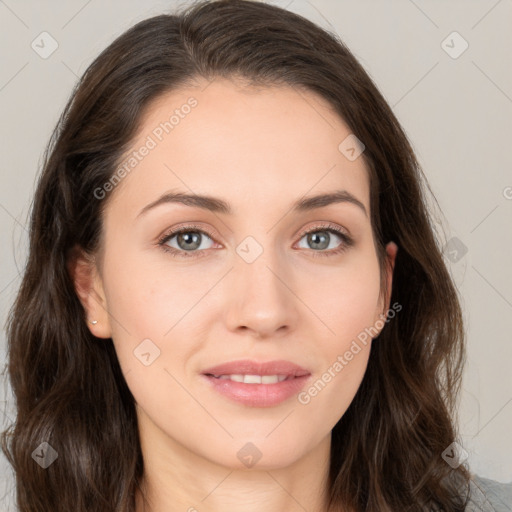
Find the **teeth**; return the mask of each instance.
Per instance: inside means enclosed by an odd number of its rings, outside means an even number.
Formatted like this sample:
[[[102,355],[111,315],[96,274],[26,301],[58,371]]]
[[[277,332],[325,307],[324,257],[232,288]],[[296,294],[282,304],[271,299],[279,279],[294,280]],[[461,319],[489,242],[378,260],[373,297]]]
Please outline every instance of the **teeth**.
[[[240,382],[248,384],[272,384],[284,381],[288,377],[285,375],[266,375],[262,376],[258,375],[251,375],[234,374],[230,375],[222,375],[220,376],[214,375],[214,377],[222,379],[228,379],[236,382]]]

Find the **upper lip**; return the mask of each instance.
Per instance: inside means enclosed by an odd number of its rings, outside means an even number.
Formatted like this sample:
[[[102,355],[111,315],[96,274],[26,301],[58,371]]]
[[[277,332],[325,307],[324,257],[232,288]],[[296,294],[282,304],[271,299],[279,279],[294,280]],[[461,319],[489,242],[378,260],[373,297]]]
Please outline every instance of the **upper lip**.
[[[283,375],[297,377],[311,374],[309,371],[291,362],[283,360],[278,360],[263,362],[248,360],[237,360],[214,366],[202,371],[203,374],[207,374],[219,376],[224,375],[240,374],[249,375]]]

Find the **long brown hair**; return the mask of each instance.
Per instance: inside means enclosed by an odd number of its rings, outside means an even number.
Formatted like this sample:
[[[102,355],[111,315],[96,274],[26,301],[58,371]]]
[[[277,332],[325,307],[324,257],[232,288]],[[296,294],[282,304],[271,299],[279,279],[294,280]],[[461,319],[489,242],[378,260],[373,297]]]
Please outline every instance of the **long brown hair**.
[[[18,295],[7,320],[8,370],[17,409],[16,422],[2,433],[2,447],[16,474],[16,496],[20,512],[135,511],[135,493],[144,472],[133,398],[124,379],[111,340],[96,339],[86,326],[86,317],[67,268],[74,246],[93,254],[100,248],[102,213],[108,198],[97,200],[94,191],[110,180],[140,125],[143,112],[159,95],[190,83],[197,77],[241,77],[250,85],[284,85],[315,92],[327,100],[365,146],[363,155],[370,177],[371,220],[382,276],[385,268],[385,244],[392,240],[398,245],[391,300],[403,308],[384,328],[373,344],[365,376],[351,405],[333,429],[328,489],[331,511],[343,505],[357,512],[436,510],[463,511],[462,491],[471,476],[463,464],[453,470],[440,455],[456,438],[454,419],[465,353],[463,323],[457,290],[447,270],[426,199],[428,185],[404,131],[374,83],[338,36],[327,32],[301,16],[269,4],[246,0],[224,0],[196,3],[178,14],[156,16],[138,23],[115,40],[91,64],[73,92],[48,145],[31,212],[29,256]],[[30,455],[44,441],[58,452],[58,460],[43,471]]]

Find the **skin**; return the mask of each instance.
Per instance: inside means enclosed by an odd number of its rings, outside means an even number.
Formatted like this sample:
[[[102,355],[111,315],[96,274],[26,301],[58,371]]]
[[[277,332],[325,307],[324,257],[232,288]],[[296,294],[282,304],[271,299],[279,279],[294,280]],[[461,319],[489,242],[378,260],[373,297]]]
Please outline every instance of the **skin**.
[[[341,118],[316,94],[287,87],[251,88],[218,77],[206,87],[204,83],[167,93],[149,106],[131,150],[139,148],[156,127],[193,95],[199,103],[116,187],[103,217],[104,243],[94,261],[79,257],[72,270],[77,290],[89,318],[98,322],[89,328],[96,337],[112,338],[126,381],[135,399],[145,466],[144,487],[150,501],[144,506],[138,494],[136,512],[203,511],[326,511],[325,496],[332,429],[352,402],[366,370],[372,340],[307,404],[299,403],[296,395],[273,407],[251,407],[234,402],[211,389],[198,374],[208,367],[235,359],[290,360],[311,371],[313,383],[349,348],[358,334],[375,323],[389,307],[389,295],[379,300],[379,267],[370,223],[369,180],[363,157],[350,162],[337,147],[351,132]],[[157,244],[158,238],[175,225],[192,222],[212,231],[215,236],[201,235],[201,245],[190,258],[174,258]],[[180,204],[163,204],[137,217],[143,208],[169,190],[220,197],[231,205],[234,214],[216,213]],[[290,213],[290,205],[299,198],[340,189],[348,190],[363,203],[369,216],[352,203],[338,203],[301,213]],[[338,254],[314,257],[345,244],[334,232],[327,248],[316,249],[301,232],[312,229],[322,233],[322,220],[348,230],[355,244]],[[133,354],[137,346],[147,337],[160,349],[160,355],[147,367]],[[263,248],[263,253],[249,265],[235,249],[249,235]],[[249,469],[236,455],[248,441],[262,453],[261,459]],[[391,267],[387,275],[390,294],[397,246],[391,241],[386,248]],[[175,236],[168,244],[185,252]]]

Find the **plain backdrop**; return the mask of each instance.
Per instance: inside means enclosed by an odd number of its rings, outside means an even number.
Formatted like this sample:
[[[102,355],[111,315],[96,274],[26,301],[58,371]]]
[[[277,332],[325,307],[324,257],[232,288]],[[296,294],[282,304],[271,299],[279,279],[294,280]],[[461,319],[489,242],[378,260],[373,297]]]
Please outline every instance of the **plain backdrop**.
[[[341,37],[369,73],[389,103],[409,137],[444,216],[438,219],[444,230],[445,259],[460,292],[466,322],[468,357],[460,400],[459,422],[463,445],[472,472],[504,482],[512,481],[512,276],[511,265],[512,243],[512,61],[512,0],[455,1],[399,0],[378,1],[364,0],[289,0],[269,2],[299,13]],[[27,252],[27,219],[44,148],[77,79],[100,51],[135,22],[154,15],[171,12],[189,3],[182,1],[88,0],[48,1],[24,0],[0,0],[0,102],[1,116],[0,257],[0,312],[1,316],[0,361],[5,364],[5,320],[18,288]],[[4,456],[0,455],[0,488],[1,510],[6,510],[11,501],[12,485],[10,470]],[[0,429],[15,418],[12,400],[4,375],[0,387]],[[41,55],[41,38],[45,38],[47,52],[57,45],[51,56]]]

